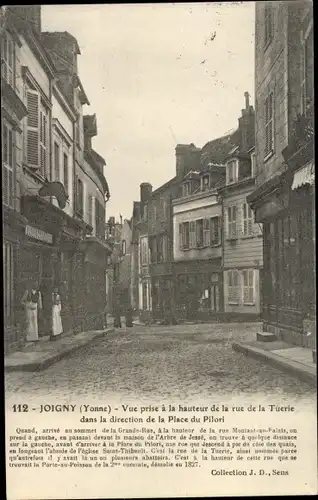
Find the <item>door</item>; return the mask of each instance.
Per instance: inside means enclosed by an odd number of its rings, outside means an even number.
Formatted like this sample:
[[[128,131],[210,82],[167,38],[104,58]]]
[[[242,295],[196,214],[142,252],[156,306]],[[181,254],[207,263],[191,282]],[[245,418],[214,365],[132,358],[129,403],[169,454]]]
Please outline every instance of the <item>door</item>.
[[[211,312],[219,312],[220,310],[220,292],[219,285],[217,284],[212,284],[210,290],[210,301]]]

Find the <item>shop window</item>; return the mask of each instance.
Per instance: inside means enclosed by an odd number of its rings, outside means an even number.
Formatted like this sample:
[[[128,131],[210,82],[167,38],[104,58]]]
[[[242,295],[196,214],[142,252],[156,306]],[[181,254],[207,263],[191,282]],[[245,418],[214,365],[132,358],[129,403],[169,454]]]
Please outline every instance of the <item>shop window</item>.
[[[237,270],[230,270],[232,271],[228,271],[228,300],[229,304],[231,304],[235,305],[239,304],[240,297],[239,282],[239,274]]]
[[[2,129],[2,156],[3,160],[2,169],[2,186],[3,192],[2,196],[3,204],[10,207],[14,208],[14,151],[13,130],[11,126],[4,121]]]
[[[243,301],[244,305],[250,305],[254,304],[255,300],[255,285],[254,274],[254,270],[244,270],[243,273]]]

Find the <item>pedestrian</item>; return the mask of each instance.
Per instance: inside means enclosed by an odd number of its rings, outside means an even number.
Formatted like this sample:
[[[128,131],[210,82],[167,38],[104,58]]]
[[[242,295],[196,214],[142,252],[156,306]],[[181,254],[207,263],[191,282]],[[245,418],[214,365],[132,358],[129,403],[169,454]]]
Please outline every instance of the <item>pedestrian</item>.
[[[132,308],[129,306],[127,306],[126,310],[126,314],[125,319],[126,327],[133,327],[133,319]]]
[[[116,328],[120,328],[122,327],[121,320],[121,308],[119,299],[115,299],[114,310],[114,327]]]
[[[61,302],[61,298],[60,296],[58,287],[54,287],[53,289],[52,296],[52,333],[50,339],[53,340],[57,340],[59,337],[63,332],[62,322],[61,317],[61,308],[62,310]]]
[[[30,281],[29,285],[23,296],[21,301],[25,309],[26,327],[26,340],[31,342],[38,340],[38,312],[42,307],[42,299],[41,292],[39,291],[37,282],[33,281]]]

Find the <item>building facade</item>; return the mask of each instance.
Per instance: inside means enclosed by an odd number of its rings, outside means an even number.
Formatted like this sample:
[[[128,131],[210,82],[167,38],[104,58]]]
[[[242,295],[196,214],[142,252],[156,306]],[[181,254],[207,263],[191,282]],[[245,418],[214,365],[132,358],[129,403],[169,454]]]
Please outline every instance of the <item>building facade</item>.
[[[255,184],[254,172],[255,166],[254,138],[255,114],[254,109],[249,103],[249,95],[245,92],[245,106],[240,117],[236,143],[227,156],[225,165],[226,169],[226,182],[224,187],[219,190],[223,207],[223,270],[224,292],[224,311],[230,317],[252,318],[260,316],[262,304],[262,290],[263,250],[262,229],[261,225],[255,222],[253,213],[247,202],[247,196],[253,191]]]
[[[314,335],[307,336],[308,331],[315,333],[315,267],[314,263],[315,227],[314,195],[313,98],[313,19],[312,2],[258,2],[256,6],[256,59],[255,63],[256,79],[255,85],[256,105],[256,142],[255,147],[257,172],[255,189],[248,199],[258,221],[264,226],[264,246],[263,329],[298,345],[308,346],[314,341]]]
[[[75,85],[65,85],[64,74],[58,64],[58,52],[47,43],[48,37],[41,30],[41,6],[35,6],[7,8],[5,24],[1,37],[2,63],[2,124],[3,154],[2,169],[3,175],[4,249],[5,323],[5,347],[10,350],[24,342],[24,311],[20,300],[32,281],[37,281],[43,296],[43,311],[39,319],[39,336],[48,334],[51,327],[51,293],[53,285],[59,287],[63,302],[62,317],[64,331],[75,330],[85,326],[79,319],[74,302],[78,296],[77,278],[79,274],[75,256],[78,252],[82,241],[93,231],[90,223],[75,216],[76,204],[75,136],[77,115],[69,89]],[[104,192],[108,191],[107,181],[99,172],[98,176]],[[82,279],[80,291],[84,290],[86,280]]]

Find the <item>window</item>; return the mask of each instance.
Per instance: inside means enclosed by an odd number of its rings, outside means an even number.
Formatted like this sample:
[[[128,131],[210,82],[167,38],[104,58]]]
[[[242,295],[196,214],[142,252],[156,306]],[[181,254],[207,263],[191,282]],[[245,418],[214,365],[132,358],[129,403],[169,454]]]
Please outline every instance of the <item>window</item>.
[[[210,177],[209,175],[205,175],[202,177],[201,184],[201,189],[204,191],[209,189],[210,185]]]
[[[56,142],[54,142],[54,177],[55,181],[60,181],[60,147],[58,143]]]
[[[210,219],[210,242],[211,246],[216,246],[220,244],[220,224],[219,217],[214,217]]]
[[[265,147],[264,154],[265,158],[274,151],[274,129],[273,131],[274,125],[274,96],[273,92],[269,92],[265,100],[265,121],[264,125],[265,135]]]
[[[84,206],[83,208],[84,200],[84,189],[83,182],[80,180],[82,179],[77,178],[76,183],[76,213],[81,217],[83,217],[83,212]]]
[[[205,247],[210,246],[210,219],[203,219],[203,246]]]
[[[189,249],[196,248],[196,225],[195,221],[190,221],[189,224]]]
[[[154,199],[152,206],[153,217],[153,221],[156,221],[157,215],[157,209],[156,202]]]
[[[2,156],[3,160],[2,173],[2,181],[3,197],[2,195],[3,204],[10,207],[14,207],[14,155],[13,132],[12,127],[4,121],[2,132]]]
[[[88,196],[88,222],[92,227],[93,225],[93,210],[94,198],[90,193]],[[93,235],[95,232],[96,231],[93,231]]]
[[[254,304],[255,299],[254,286],[254,270],[244,270],[243,273],[243,303],[246,304]]]
[[[237,160],[233,160],[227,163],[227,184],[231,184],[237,182]]]
[[[257,154],[253,153],[251,155],[251,177],[255,177],[256,173],[256,155]]]
[[[236,222],[236,206],[230,206],[227,211],[228,217],[228,237],[231,238],[235,238],[237,237]]]
[[[229,304],[238,304],[239,302],[240,297],[239,290],[239,274],[237,270],[232,270],[234,271],[228,271],[228,300]]]
[[[164,258],[163,251],[163,236],[161,235],[160,234],[157,238],[157,256],[158,262],[163,262]]]
[[[14,250],[13,246],[9,243],[4,243],[3,246],[3,280],[4,312],[4,327],[8,326],[12,324],[14,319]]]
[[[97,198],[93,198],[95,199],[95,221],[96,235],[98,238],[103,240],[105,236],[105,207]],[[94,219],[93,217],[93,221],[94,223]]]
[[[183,234],[182,238],[183,244],[183,249],[189,249],[189,222],[185,222],[184,224],[183,222]]]
[[[147,221],[148,215],[148,206],[147,204],[143,206],[143,220],[146,221]]]
[[[183,250],[183,223],[180,223],[179,226],[179,250]]]
[[[141,254],[141,265],[147,265],[148,263],[148,242],[147,237],[143,237],[140,241],[141,245],[140,256]]]
[[[143,310],[147,310],[148,294],[148,289],[147,284],[148,283],[144,282],[142,284],[142,302]]]
[[[122,243],[122,247],[121,252],[122,256],[125,256],[126,254],[126,240],[123,240]]]
[[[5,32],[3,39],[2,62],[2,75],[5,81],[13,88],[15,83],[14,72],[14,44],[13,40],[11,36],[8,32]]]
[[[183,196],[187,196],[191,194],[191,182],[185,182],[183,185]]]
[[[203,219],[201,219],[196,221],[196,246],[198,247],[202,247],[203,245]]]
[[[64,182],[64,187],[67,194],[69,193],[69,179],[68,160],[68,156],[65,152],[63,155],[63,164]]]
[[[164,220],[167,220],[169,217],[169,200],[165,198],[164,197],[163,204],[163,214]]]
[[[264,42],[265,48],[268,46],[271,41],[273,37],[273,6],[269,3],[271,2],[267,2],[265,3],[264,12],[264,27],[265,31],[264,36]]]
[[[311,25],[309,29],[303,36],[301,54],[301,110],[302,114],[307,115],[309,110],[313,103],[313,92],[314,88],[313,81],[313,63],[314,59],[313,48],[313,30]]]
[[[253,212],[249,205],[245,202],[243,205],[243,224],[242,231],[245,236],[253,234],[253,230],[254,218]]]

